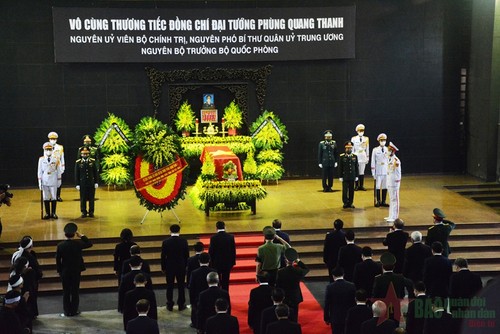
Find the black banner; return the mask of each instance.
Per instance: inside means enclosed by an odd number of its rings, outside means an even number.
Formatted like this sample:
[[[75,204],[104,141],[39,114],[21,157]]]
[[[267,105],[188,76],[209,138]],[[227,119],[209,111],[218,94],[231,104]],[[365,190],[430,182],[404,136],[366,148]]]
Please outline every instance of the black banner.
[[[81,8],[53,8],[55,62],[215,62],[238,61],[277,61],[349,58],[355,57],[355,6],[342,7],[312,8],[264,8],[232,9],[165,9]]]

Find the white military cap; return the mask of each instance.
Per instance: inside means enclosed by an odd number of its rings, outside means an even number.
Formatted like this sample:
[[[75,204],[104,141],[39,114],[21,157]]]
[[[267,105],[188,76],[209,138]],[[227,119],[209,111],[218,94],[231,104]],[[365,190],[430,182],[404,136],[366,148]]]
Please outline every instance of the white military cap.
[[[388,148],[390,148],[395,151],[399,151],[399,150],[391,141],[388,146]]]
[[[377,141],[379,141],[383,139],[387,140],[385,139],[387,139],[387,135],[384,133],[382,133],[377,136]]]
[[[52,132],[49,133],[48,136],[49,139],[56,139],[58,138],[58,134],[57,133],[52,131]]]
[[[43,145],[43,150],[51,149],[52,151],[53,147],[52,144],[48,142],[45,142]]]
[[[357,131],[365,130],[365,126],[362,124],[358,124],[355,129]]]

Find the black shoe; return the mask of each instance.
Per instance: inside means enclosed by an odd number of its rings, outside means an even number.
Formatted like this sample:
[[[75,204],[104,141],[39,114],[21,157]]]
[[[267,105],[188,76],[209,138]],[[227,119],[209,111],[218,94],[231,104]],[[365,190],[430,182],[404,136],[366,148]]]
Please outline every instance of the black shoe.
[[[375,207],[380,207],[381,204],[378,202],[376,202],[375,205]]]
[[[343,205],[344,210],[346,208],[348,208],[348,205]]]
[[[380,204],[380,206],[385,207],[389,207],[390,205],[386,203],[385,204],[384,202]]]
[[[88,216],[89,217],[94,218],[94,214],[93,213],[89,213]]]
[[[179,305],[178,307],[178,311],[182,311],[186,309],[187,308],[186,305]]]
[[[59,219],[58,218],[57,214],[53,213],[51,216],[51,218],[55,219]]]
[[[192,323],[191,322],[189,326],[192,328],[196,328],[194,324]]]
[[[362,186],[361,186],[357,189],[363,191],[367,191],[367,189]]]
[[[83,218],[87,217],[87,213],[82,213],[81,216],[81,218]]]
[[[166,309],[171,312],[173,311],[173,306],[168,306],[167,304]]]
[[[51,215],[47,214],[46,213],[43,217],[44,220],[46,220],[50,219]]]
[[[329,188],[325,191],[328,192],[333,192],[332,188]]]
[[[61,197],[57,197],[57,201],[59,202],[63,202],[62,198]]]
[[[353,209],[356,207],[353,205],[348,206]]]
[[[323,189],[323,192],[328,192],[328,189],[324,188],[326,189]]]

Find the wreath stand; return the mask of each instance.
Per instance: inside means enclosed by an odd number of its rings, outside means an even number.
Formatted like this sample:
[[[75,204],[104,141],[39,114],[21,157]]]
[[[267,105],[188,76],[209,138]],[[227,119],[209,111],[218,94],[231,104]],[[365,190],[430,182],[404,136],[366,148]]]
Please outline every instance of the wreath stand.
[[[181,222],[178,216],[173,208],[169,209],[169,211],[171,211],[175,217],[178,223],[180,224]],[[151,210],[147,210],[140,223],[142,225],[147,216]],[[160,221],[163,222],[163,212],[160,212]]]

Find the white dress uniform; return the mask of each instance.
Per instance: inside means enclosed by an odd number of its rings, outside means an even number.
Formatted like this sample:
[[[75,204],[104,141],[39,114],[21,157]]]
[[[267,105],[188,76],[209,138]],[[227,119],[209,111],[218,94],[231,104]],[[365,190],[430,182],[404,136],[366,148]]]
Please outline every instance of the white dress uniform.
[[[60,183],[61,179],[61,166],[60,161],[56,158],[52,156],[49,157],[43,156],[39,158],[38,167],[38,179],[43,191],[43,201],[55,201],[57,197],[57,188]]]
[[[386,183],[386,179],[388,170],[388,161],[389,163],[388,154],[388,149],[384,146],[376,146],[372,151],[371,164],[371,168],[372,174],[376,182],[376,189],[387,189]]]
[[[389,206],[389,216],[386,222],[392,222],[399,217],[399,207],[400,201],[399,196],[399,192],[401,181],[401,162],[395,154],[389,157],[388,167],[387,186],[389,194],[390,199]],[[393,145],[392,143],[389,145]]]
[[[53,156],[58,159],[60,163],[61,173],[61,174],[64,173],[65,169],[64,149],[63,145],[61,145],[56,143],[54,146],[53,152]]]
[[[366,136],[354,136],[350,139],[353,144],[353,152],[358,158],[359,171],[359,175],[364,175],[365,168],[369,160],[369,138]]]

